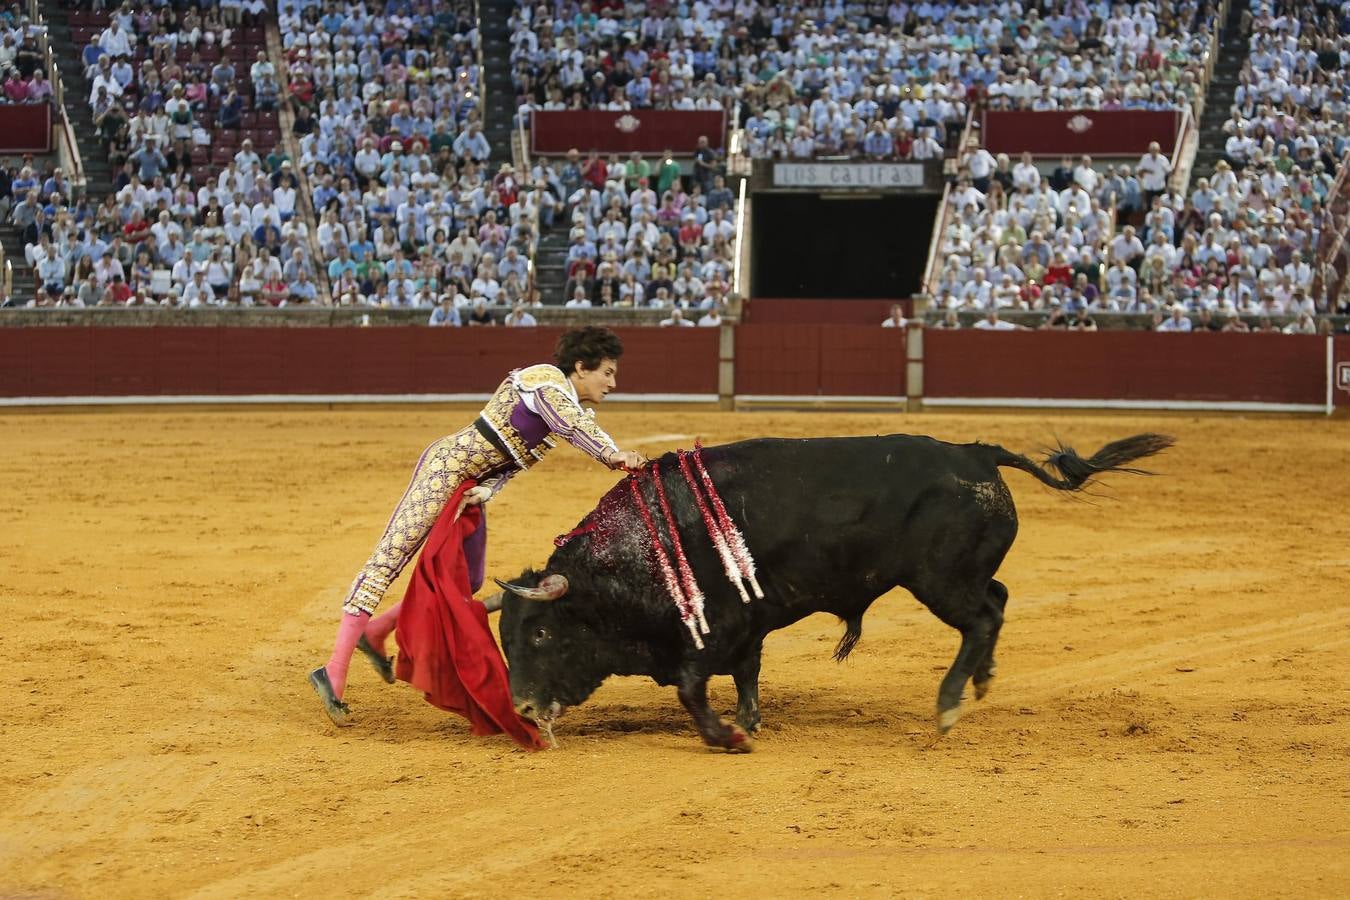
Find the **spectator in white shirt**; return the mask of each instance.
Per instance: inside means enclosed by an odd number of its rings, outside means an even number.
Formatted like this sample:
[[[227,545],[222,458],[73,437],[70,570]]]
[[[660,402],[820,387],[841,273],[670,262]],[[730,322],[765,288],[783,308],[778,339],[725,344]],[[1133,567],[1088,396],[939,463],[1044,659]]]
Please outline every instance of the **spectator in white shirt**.
[[[1020,160],[1013,168],[1013,187],[1017,188],[1024,185],[1035,191],[1041,180],[1040,170],[1035,165],[1029,152],[1024,152]]]
[[[1152,197],[1166,192],[1167,184],[1172,168],[1168,158],[1160,154],[1160,145],[1156,142],[1151,142],[1148,151],[1140,160],[1136,167],[1136,171],[1143,197],[1143,204],[1146,209],[1151,205]]]
[[[437,327],[460,327],[462,323],[458,310],[454,306],[453,298],[448,295],[442,295],[439,304],[432,311],[428,324]]]
[[[1017,330],[1020,327],[1013,323],[1000,319],[996,308],[990,308],[987,313],[984,319],[978,320],[973,327],[982,330],[1006,331]]]
[[[102,32],[98,40],[98,44],[109,57],[126,57],[132,55],[132,40],[127,31],[123,30],[119,19],[113,18],[109,27]]]
[[[1176,304],[1172,308],[1170,317],[1166,318],[1154,329],[1159,332],[1191,332],[1193,323],[1184,315],[1184,309],[1180,304]]]
[[[890,315],[880,324],[885,328],[905,328],[907,321],[903,313],[903,307],[899,304],[893,304],[890,309]]]
[[[671,309],[671,315],[667,318],[660,321],[660,327],[694,327],[695,323],[685,318],[680,307],[676,306]]]
[[[574,309],[589,308],[593,305],[590,300],[586,295],[586,290],[584,286],[579,285],[574,288],[573,296],[564,304],[565,308]]]
[[[922,134],[913,144],[911,148],[911,159],[918,161],[922,161],[942,158],[944,154],[943,147],[931,136],[931,129],[922,129]]]
[[[525,309],[523,305],[518,303],[513,308],[511,313],[505,319],[503,324],[507,327],[533,327],[537,326],[537,319]]]
[[[700,327],[717,327],[723,324],[719,309],[717,305],[713,305],[698,321],[697,325]]]
[[[199,268],[193,275],[191,280],[182,288],[179,298],[179,305],[190,307],[209,306],[215,304],[215,296],[210,284],[205,281],[205,272]]]
[[[1145,249],[1137,236],[1133,226],[1127,225],[1112,241],[1110,247],[1112,258],[1120,260],[1133,268],[1137,268],[1144,255]]]

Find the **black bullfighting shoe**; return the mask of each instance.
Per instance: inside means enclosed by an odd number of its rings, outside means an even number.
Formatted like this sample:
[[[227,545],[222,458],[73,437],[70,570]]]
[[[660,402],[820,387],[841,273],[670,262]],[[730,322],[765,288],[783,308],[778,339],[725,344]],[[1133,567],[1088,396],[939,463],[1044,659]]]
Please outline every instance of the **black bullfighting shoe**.
[[[336,696],[325,668],[321,666],[309,674],[309,682],[324,704],[325,711],[333,723],[339,727],[349,727],[352,723],[350,708]]]
[[[396,682],[392,658],[379,653],[371,646],[363,634],[358,640],[357,647],[367,658],[380,676],[387,683],[392,685]]]

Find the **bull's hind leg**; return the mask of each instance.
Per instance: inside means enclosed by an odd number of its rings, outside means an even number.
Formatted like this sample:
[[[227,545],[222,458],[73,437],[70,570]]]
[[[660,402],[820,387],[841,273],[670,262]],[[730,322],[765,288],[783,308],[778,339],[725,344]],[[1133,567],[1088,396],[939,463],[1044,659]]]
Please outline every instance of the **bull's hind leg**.
[[[748,733],[753,734],[759,731],[761,722],[759,696],[759,680],[762,645],[754,650],[732,673],[737,691],[738,701],[736,723]]]
[[[996,580],[990,580],[989,597],[986,604],[994,620],[993,628],[989,641],[989,648],[986,656],[977,663],[973,675],[973,683],[976,700],[982,699],[988,692],[996,672],[995,651],[1003,620],[1003,616],[1008,598],[1008,591],[1005,585]]]
[[[693,718],[700,734],[707,745],[722,748],[730,752],[749,752],[754,748],[751,740],[741,727],[724,723],[710,705],[707,696],[708,675],[687,671],[682,677],[677,690],[681,702]]]
[[[955,659],[939,688],[937,708],[937,725],[940,733],[944,734],[960,719],[962,694],[966,684],[975,673],[978,665],[989,657],[998,623],[993,611],[985,601],[985,588],[954,595],[940,603],[925,602],[939,618],[961,632],[962,641]]]

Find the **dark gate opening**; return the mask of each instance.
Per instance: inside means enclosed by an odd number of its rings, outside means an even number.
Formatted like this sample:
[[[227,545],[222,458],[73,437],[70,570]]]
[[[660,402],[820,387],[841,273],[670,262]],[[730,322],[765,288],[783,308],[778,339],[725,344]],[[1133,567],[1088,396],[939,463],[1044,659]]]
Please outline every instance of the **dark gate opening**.
[[[787,298],[905,298],[919,292],[940,195],[873,196],[859,197],[797,193],[758,193],[753,200],[752,286],[756,296]]]

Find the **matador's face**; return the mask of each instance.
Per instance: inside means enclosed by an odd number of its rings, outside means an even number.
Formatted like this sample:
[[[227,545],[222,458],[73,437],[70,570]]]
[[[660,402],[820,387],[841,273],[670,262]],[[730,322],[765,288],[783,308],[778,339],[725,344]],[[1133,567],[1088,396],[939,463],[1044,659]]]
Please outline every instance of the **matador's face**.
[[[599,404],[617,385],[617,361],[605,357],[595,369],[586,369],[581,362],[577,363],[574,372],[570,373],[569,378],[576,389],[579,400],[583,403]]]

